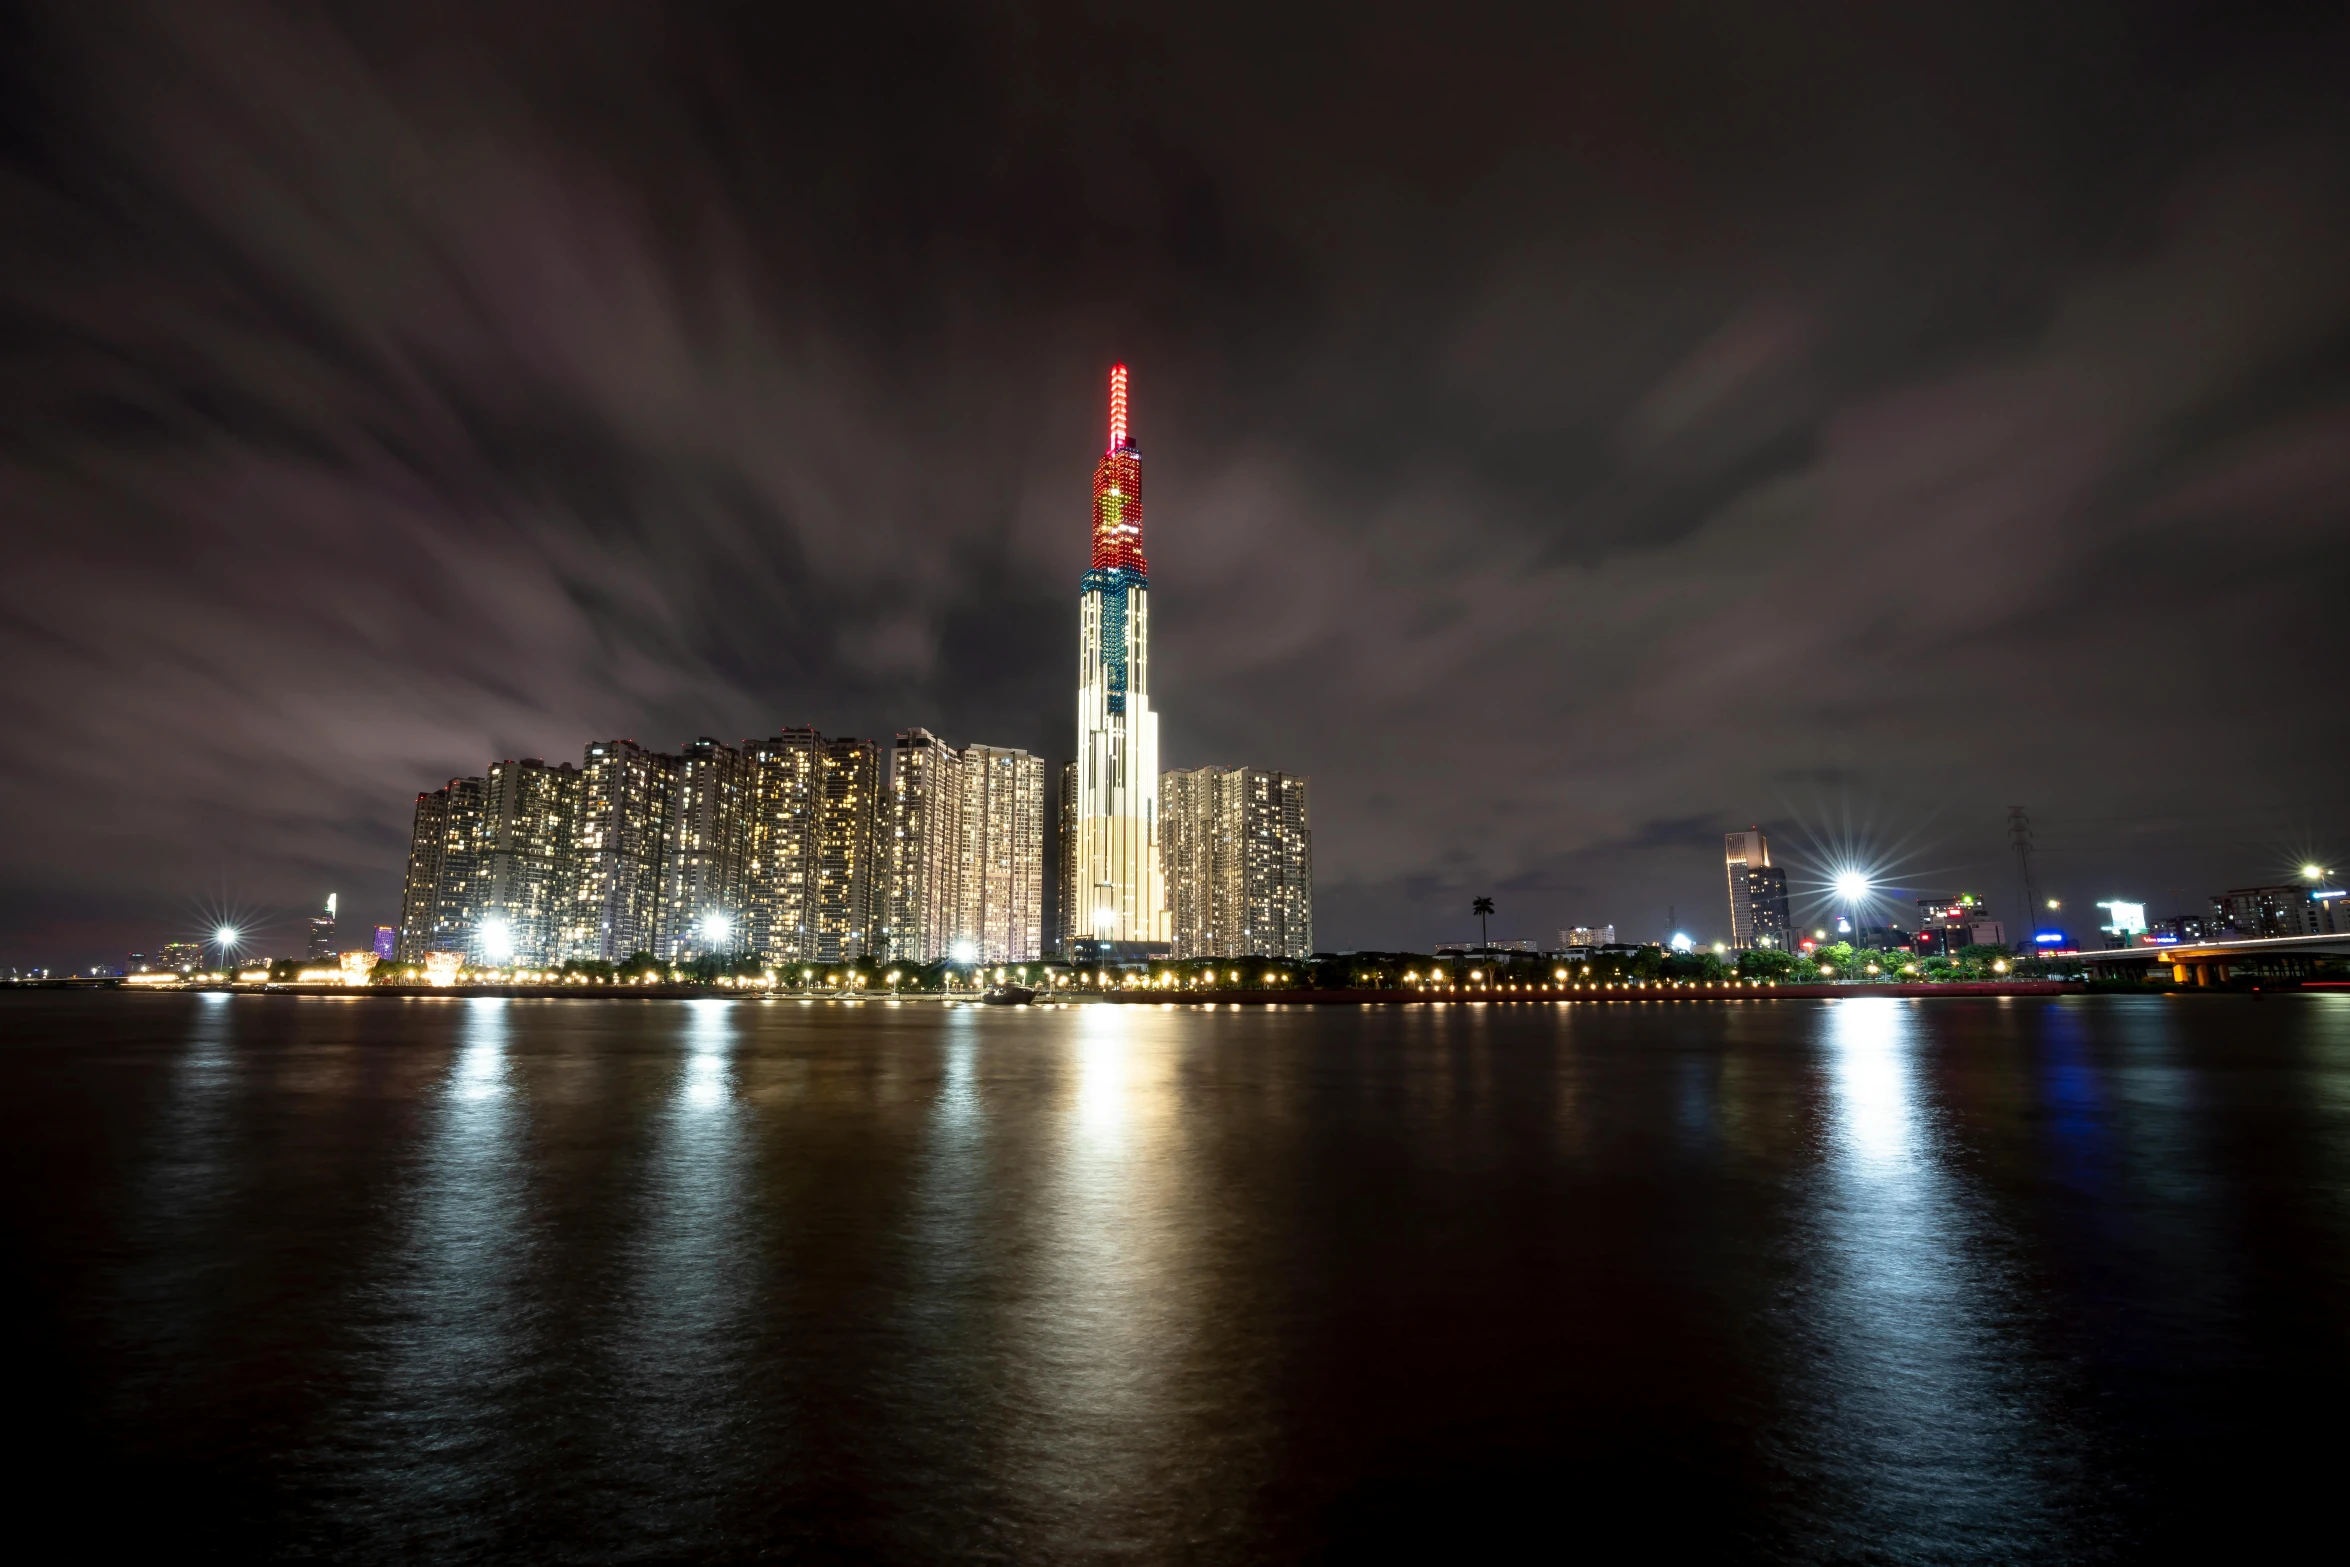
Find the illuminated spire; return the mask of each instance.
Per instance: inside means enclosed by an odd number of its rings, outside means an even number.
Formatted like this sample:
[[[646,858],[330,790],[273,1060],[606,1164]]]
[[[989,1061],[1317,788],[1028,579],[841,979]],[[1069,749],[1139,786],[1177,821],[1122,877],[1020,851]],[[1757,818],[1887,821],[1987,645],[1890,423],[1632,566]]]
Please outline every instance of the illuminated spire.
[[[1112,366],[1110,389],[1110,429],[1109,450],[1116,451],[1129,446],[1128,425],[1128,369],[1122,362]]]

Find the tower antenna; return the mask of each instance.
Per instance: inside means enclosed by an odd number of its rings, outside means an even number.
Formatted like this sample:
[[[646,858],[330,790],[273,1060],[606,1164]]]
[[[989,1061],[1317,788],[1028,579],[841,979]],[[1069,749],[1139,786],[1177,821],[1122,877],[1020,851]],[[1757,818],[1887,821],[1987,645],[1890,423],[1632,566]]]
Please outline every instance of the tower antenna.
[[[1125,448],[1129,443],[1128,428],[1128,369],[1123,363],[1113,364],[1110,374],[1110,430],[1109,449],[1115,451]]]

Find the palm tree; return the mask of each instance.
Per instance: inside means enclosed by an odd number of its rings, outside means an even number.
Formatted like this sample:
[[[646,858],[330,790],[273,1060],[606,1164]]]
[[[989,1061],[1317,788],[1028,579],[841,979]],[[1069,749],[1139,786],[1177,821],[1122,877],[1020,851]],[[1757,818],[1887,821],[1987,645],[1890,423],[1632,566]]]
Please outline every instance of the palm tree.
[[[1481,896],[1474,899],[1471,912],[1480,919],[1481,935],[1481,946],[1490,946],[1489,935],[1486,922],[1495,911],[1493,900],[1489,897]]]

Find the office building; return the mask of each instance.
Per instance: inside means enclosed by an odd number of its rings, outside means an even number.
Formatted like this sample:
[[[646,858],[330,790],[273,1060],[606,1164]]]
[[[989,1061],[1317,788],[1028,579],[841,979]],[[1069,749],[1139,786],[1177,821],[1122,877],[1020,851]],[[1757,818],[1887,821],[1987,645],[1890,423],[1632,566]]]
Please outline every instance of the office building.
[[[380,961],[391,961],[397,954],[398,930],[393,926],[375,926],[373,932],[372,953]]]
[[[1308,779],[1267,769],[1211,767],[1166,773],[1159,782],[1163,814],[1163,877],[1170,907],[1170,941],[1178,957],[1266,956],[1305,957],[1313,952],[1311,835]]]
[[[2008,940],[2003,923],[1991,917],[1985,904],[1973,894],[1961,894],[1951,897],[1928,897],[1917,900],[1919,926],[1912,939],[1913,950],[1920,955],[1951,955],[1968,946],[2006,947]]]
[[[337,926],[337,895],[331,893],[327,896],[323,913],[310,919],[307,955],[311,961],[330,961],[336,956]]]
[[[203,944],[192,942],[165,942],[159,948],[155,962],[156,968],[177,973],[186,973],[205,967]]]
[[[1597,927],[1574,927],[1562,930],[1559,934],[1560,948],[1592,950],[1616,944],[1616,929],[1612,923]]]
[[[1141,462],[1128,426],[1128,371],[1122,363],[1111,370],[1109,441],[1094,477],[1091,564],[1081,580],[1077,744],[1077,802],[1073,857],[1076,900],[1070,924],[1095,940],[1164,942],[1170,929],[1160,863],[1156,718],[1148,698],[1148,572],[1143,548]]]
[[[1771,866],[1767,837],[1759,828],[1725,834],[1725,855],[1732,947],[1741,951],[1759,947],[1786,948],[1791,927],[1784,869]]]

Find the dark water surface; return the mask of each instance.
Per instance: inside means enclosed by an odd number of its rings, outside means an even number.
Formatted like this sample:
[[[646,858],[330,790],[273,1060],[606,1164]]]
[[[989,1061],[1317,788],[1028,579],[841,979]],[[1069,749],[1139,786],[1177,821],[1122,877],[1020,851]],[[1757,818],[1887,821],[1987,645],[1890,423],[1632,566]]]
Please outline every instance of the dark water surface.
[[[2350,996],[1706,1003],[1375,1009],[1037,1011],[742,1003],[42,995],[0,996],[0,1121],[12,1407],[35,1501],[70,1507],[89,1541],[250,1558],[1261,1560],[1663,1554],[1850,1560],[2120,1560],[2224,1550],[2240,1558],[2298,1527],[2332,1533],[2350,1396]]]

